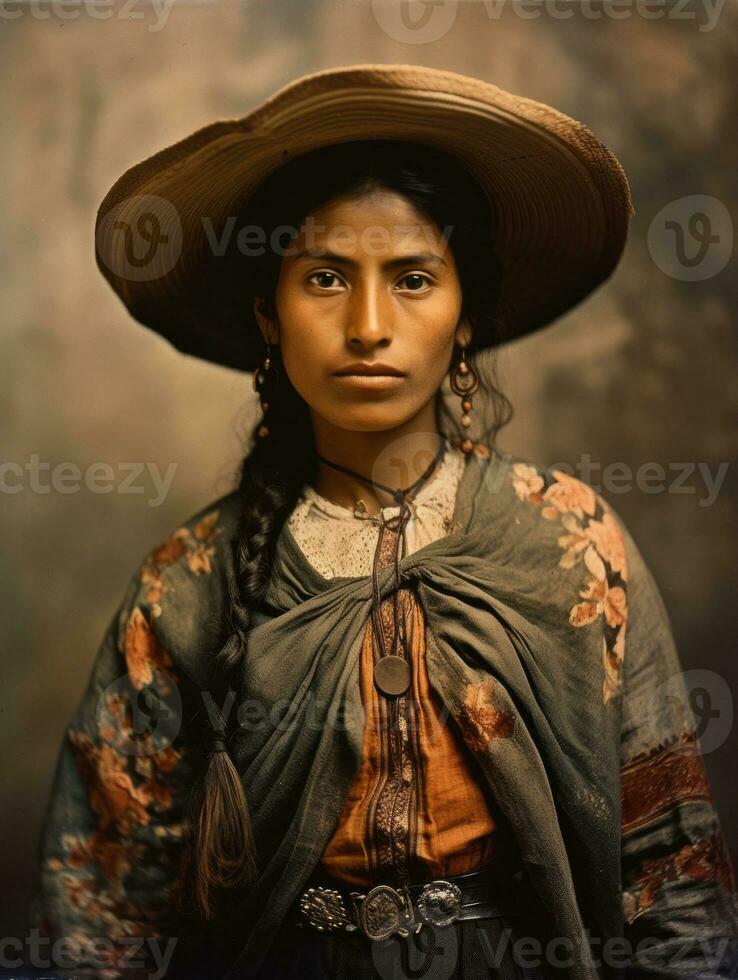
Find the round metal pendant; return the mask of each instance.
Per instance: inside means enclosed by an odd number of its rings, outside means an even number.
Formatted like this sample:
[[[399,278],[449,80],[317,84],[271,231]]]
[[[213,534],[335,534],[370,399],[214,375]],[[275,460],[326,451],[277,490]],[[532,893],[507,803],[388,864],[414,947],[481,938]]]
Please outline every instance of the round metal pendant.
[[[394,655],[389,655],[381,658],[374,664],[374,676],[375,684],[382,693],[389,696],[398,696],[404,694],[410,686],[411,680],[411,673],[409,664],[404,658]]]

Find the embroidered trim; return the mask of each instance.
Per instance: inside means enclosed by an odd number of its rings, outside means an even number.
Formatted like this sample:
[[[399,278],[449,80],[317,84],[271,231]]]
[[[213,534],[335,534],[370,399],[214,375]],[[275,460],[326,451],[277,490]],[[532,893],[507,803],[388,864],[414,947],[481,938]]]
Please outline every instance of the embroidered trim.
[[[647,758],[624,766],[621,770],[621,824],[623,832],[631,831],[644,825],[683,802],[691,800],[702,800],[713,802],[706,770],[694,733],[690,733],[685,744],[693,743],[689,749],[679,749],[661,748]]]
[[[735,879],[725,840],[721,832],[717,831],[711,835],[687,844],[676,853],[642,862],[639,868],[640,873],[623,893],[623,908],[625,920],[629,924],[654,905],[664,884],[682,879],[714,881],[720,889],[730,895],[735,894]]]

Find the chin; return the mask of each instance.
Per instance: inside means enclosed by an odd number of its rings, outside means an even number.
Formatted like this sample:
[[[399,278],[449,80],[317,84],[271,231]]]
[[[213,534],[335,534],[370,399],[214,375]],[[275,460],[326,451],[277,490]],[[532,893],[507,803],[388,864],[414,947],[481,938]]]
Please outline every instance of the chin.
[[[355,405],[348,408],[343,408],[326,413],[317,411],[327,422],[337,428],[357,432],[369,432],[386,431],[396,429],[403,425],[413,416],[413,412],[388,411],[388,406],[370,405]]]

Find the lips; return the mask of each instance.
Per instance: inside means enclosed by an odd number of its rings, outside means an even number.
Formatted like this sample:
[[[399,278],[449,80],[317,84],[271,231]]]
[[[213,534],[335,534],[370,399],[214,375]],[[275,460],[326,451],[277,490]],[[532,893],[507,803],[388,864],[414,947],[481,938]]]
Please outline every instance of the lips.
[[[375,364],[358,363],[350,365],[334,373],[338,376],[349,376],[353,375],[368,376],[392,376],[401,377],[405,374],[390,365],[382,364]]]

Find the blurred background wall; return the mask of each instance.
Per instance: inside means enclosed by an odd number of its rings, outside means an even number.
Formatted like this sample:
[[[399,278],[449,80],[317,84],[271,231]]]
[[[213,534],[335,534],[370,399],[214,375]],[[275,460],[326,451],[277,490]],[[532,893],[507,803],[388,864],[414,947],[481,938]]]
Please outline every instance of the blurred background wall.
[[[734,123],[738,36],[737,8],[708,1],[650,18],[642,5],[562,2],[555,9],[514,2],[407,3],[270,0],[266,2],[82,4],[15,5],[7,1],[0,20],[3,84],[0,88],[3,353],[3,461],[49,465],[140,462],[176,467],[169,492],[159,501],[151,478],[140,477],[141,493],[39,492],[25,482],[21,493],[3,493],[3,618],[6,625],[2,696],[3,789],[0,935],[20,935],[29,875],[62,731],[85,685],[100,640],[131,575],[147,552],[191,514],[230,489],[255,406],[250,377],[188,359],[132,321],[99,274],[93,256],[94,212],[110,185],[127,167],[215,118],[244,114],[279,86],[308,71],[358,62],[422,63],[479,76],[523,95],[551,103],[590,126],[616,153],[629,175],[636,209],[629,246],[616,275],[584,305],[550,327],[502,352],[502,381],[517,413],[500,438],[500,446],[544,463],[621,462],[634,474],[643,463],[702,463],[677,490],[601,489],[627,523],[662,589],[685,669],[699,669],[724,722],[732,708],[730,692],[738,689],[735,630],[738,485],[733,461],[736,444],[736,288],[730,225],[735,222],[738,136]],[[731,725],[706,751],[706,761],[734,859],[738,853],[734,732]],[[693,213],[705,216],[718,239],[697,264],[680,258],[675,234],[665,234],[662,208],[686,229],[682,252],[696,255],[704,224],[688,225]],[[723,463],[723,482],[711,498],[703,474],[717,478]]]

